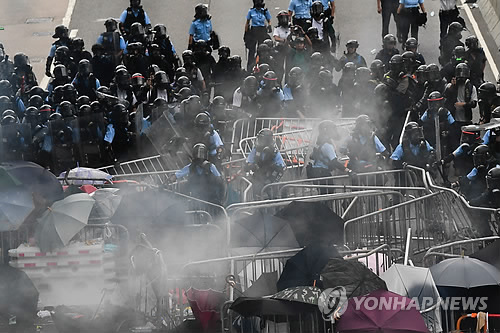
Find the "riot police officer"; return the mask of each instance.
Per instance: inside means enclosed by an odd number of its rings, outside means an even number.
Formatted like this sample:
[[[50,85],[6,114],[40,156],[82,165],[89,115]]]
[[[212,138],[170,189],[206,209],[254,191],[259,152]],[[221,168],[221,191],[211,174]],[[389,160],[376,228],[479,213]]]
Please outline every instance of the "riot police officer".
[[[59,25],[55,27],[55,32],[52,37],[53,38],[57,39],[52,45],[50,49],[49,54],[46,61],[45,72],[45,76],[51,77],[51,73],[50,69],[54,58],[56,49],[60,46],[65,46],[70,47],[71,40],[69,37],[69,32],[68,28],[63,25]]]
[[[406,40],[406,41],[404,45],[406,51],[410,51],[414,53],[416,58],[416,61],[421,65],[425,65],[426,63],[424,58],[422,54],[418,52],[418,42],[416,38],[412,37],[411,37]]]
[[[70,82],[70,79],[67,70],[65,66],[61,64],[59,64],[55,66],[53,71],[54,77],[51,78],[47,86],[47,88],[49,95],[48,97],[50,98],[55,87],[62,85],[64,85]]]
[[[79,62],[78,67],[78,72],[75,78],[72,83],[75,88],[80,95],[84,95],[88,96],[92,100],[96,100],[96,95],[95,91],[100,87],[100,83],[98,79],[92,73],[90,61],[84,59]]]
[[[491,113],[496,107],[500,106],[500,98],[497,93],[496,86],[491,82],[485,82],[479,86],[478,91],[478,101],[480,116],[480,123],[484,124],[485,123],[489,123],[491,118]]]
[[[245,33],[244,37],[245,45],[248,50],[248,54],[247,71],[251,71],[255,64],[256,46],[262,44],[264,40],[269,39],[268,33],[270,33],[272,29],[271,24],[271,15],[269,11],[265,6],[264,0],[253,0],[253,7],[247,12],[245,27],[244,29]],[[265,25],[267,20],[267,26]]]
[[[9,57],[6,53],[4,47],[2,43],[0,43],[0,80],[8,80],[11,78],[12,74],[14,71],[14,65],[10,59],[9,61]]]
[[[377,59],[381,60],[386,67],[388,66],[390,60],[395,54],[399,54],[399,50],[396,48],[397,40],[395,36],[391,34],[388,34],[383,37],[383,42],[382,49],[376,54],[375,59]]]
[[[97,40],[97,44],[102,45],[104,49],[104,54],[112,59],[114,66],[118,65],[121,61],[122,54],[126,49],[126,44],[124,38],[117,32],[118,24],[116,20],[112,18],[108,18],[104,23],[106,30],[106,32],[101,33]]]
[[[128,38],[132,24],[136,23],[140,23],[144,28],[151,28],[151,22],[149,17],[141,5],[141,0],[130,0],[130,5],[127,9],[123,11],[119,18],[120,24],[120,29],[125,38]]]
[[[188,48],[191,49],[194,42],[201,40],[217,44],[217,41],[212,41],[212,37],[215,37],[212,26],[211,17],[208,12],[208,7],[204,4],[201,3],[195,6],[195,13],[193,22],[191,24],[189,31],[189,35]],[[216,48],[214,45],[214,49],[218,49],[218,44]]]
[[[465,41],[465,45],[467,48],[466,59],[471,71],[470,79],[473,85],[477,88],[484,82],[484,71],[486,64],[487,59],[484,50],[480,47],[478,38],[473,35],[467,37]]]
[[[244,170],[253,172],[252,180],[254,192],[254,195],[259,196],[263,187],[267,184],[277,182],[282,176],[286,167],[280,152],[276,149],[273,134],[270,129],[265,128],[259,131],[257,135],[255,144],[247,158],[246,164]]]
[[[293,118],[298,116],[303,118],[306,113],[306,91],[304,86],[303,88],[303,79],[304,75],[303,70],[299,67],[295,67],[290,70],[288,77],[288,81],[283,88],[284,100],[285,105],[284,106],[286,112],[288,116]]]
[[[346,63],[351,62],[357,67],[367,67],[367,63],[363,56],[357,53],[357,51],[359,44],[357,40],[349,40],[346,44],[346,51],[344,51],[344,55],[338,60],[334,62],[336,71],[339,72],[343,69]]]
[[[447,86],[443,95],[446,99],[446,107],[450,110],[456,121],[458,126],[468,125],[472,123],[473,116],[472,111],[477,105],[477,96],[476,89],[470,81],[470,70],[467,64],[461,63],[456,66],[455,73],[455,78]]]
[[[444,99],[440,92],[436,91],[430,94],[428,98],[428,108],[421,117],[420,120],[423,125],[424,132],[424,136],[429,143],[434,147],[436,147],[437,135],[439,136],[441,151],[441,156],[438,156],[439,158],[448,154],[448,151],[457,146],[458,134],[455,132],[461,128],[453,125],[455,120],[449,110],[444,107]],[[437,125],[439,130],[435,129]]]
[[[281,111],[283,106],[284,96],[283,92],[279,84],[278,79],[274,71],[268,71],[264,74],[262,87],[258,90],[257,94],[259,102],[262,106],[262,115],[269,117],[278,115]]]
[[[259,82],[255,76],[247,76],[243,81],[242,85],[236,89],[233,95],[233,107],[241,109],[247,113],[257,117],[261,112],[261,106],[259,102],[257,97],[257,93],[259,88]]]
[[[465,47],[464,43],[461,42],[463,27],[459,22],[452,22],[448,27],[448,31],[445,37],[441,39],[440,44],[440,50],[439,63],[443,66],[451,60],[453,51],[456,46],[460,46]]]
[[[483,142],[480,135],[481,129],[478,125],[469,125],[462,127],[461,133],[461,138],[460,140],[461,144],[450,154],[444,157],[440,162],[441,165],[444,165],[454,161],[454,166],[456,171],[456,175],[461,176],[466,176],[474,166],[473,164],[472,155],[476,147],[477,147]]]
[[[395,168],[401,168],[407,165],[411,165],[423,168],[427,168],[432,165],[435,161],[434,149],[430,145],[425,139],[422,128],[415,122],[410,122],[404,127],[405,134],[402,143],[397,146],[390,158],[393,160],[393,164]]]
[[[209,152],[209,161],[219,166],[223,156],[224,145],[220,137],[218,132],[214,130],[209,116],[205,111],[196,115],[194,122],[194,128],[190,140],[194,144],[199,143],[203,143],[207,148]]]

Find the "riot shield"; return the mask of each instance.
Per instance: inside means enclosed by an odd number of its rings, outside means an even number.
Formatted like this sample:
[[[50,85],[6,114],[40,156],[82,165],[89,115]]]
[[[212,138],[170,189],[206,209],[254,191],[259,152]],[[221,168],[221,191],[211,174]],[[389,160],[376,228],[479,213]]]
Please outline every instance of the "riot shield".
[[[56,174],[71,168],[75,167],[78,159],[78,153],[77,144],[80,136],[79,129],[78,120],[74,119],[70,121],[62,119],[56,119],[48,122],[48,136],[45,145],[45,149],[50,153],[51,167],[52,171]]]
[[[31,128],[29,124],[11,124],[9,125],[0,126],[0,137],[1,141],[0,148],[0,161],[2,162],[20,160],[33,160],[33,150]]]
[[[104,117],[102,113],[94,113],[92,114],[78,117],[79,140],[77,143],[81,165],[94,167],[103,163],[103,140],[106,129]]]

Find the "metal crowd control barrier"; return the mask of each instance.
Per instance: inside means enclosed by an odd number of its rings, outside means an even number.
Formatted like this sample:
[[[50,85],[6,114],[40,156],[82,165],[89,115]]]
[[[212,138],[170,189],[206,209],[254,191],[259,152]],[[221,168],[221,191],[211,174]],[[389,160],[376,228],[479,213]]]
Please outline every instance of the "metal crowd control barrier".
[[[431,247],[448,241],[456,237],[457,233],[467,233],[467,221],[455,219],[449,211],[449,197],[441,191],[423,196],[346,221],[344,227],[345,246],[366,247],[371,248],[384,243],[394,248],[405,249],[405,236],[409,227],[412,231],[412,252],[421,252]]]
[[[281,199],[258,201],[233,204],[227,207],[228,215],[233,219],[237,219],[247,214],[251,214],[257,211],[273,215],[293,201],[312,202],[322,203],[344,219],[352,218],[391,206],[393,202],[398,202],[403,201],[403,197],[401,193],[396,191],[377,191],[371,190],[369,191],[364,191],[345,193],[341,193],[322,195]]]
[[[500,236],[492,236],[488,237],[485,237],[473,239],[463,240],[453,242],[432,247],[427,251],[422,260],[424,265],[425,266],[429,267],[437,263],[438,259],[454,258],[459,257],[463,255],[468,255],[473,253],[481,248],[486,246],[486,243],[491,241],[500,240]]]

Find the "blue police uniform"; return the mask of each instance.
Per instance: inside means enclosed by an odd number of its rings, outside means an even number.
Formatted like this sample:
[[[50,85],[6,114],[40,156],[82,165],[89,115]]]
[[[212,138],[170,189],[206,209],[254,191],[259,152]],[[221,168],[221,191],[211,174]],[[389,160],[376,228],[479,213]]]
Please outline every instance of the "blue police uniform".
[[[246,19],[251,21],[251,26],[254,27],[261,27],[265,26],[265,20],[270,21],[271,19],[271,14],[270,14],[268,9],[260,9],[252,8],[248,11]]]
[[[289,84],[285,84],[282,91],[283,91],[283,101],[292,101],[294,99],[292,93],[291,88],[287,85]]]
[[[295,18],[300,19],[310,19],[311,17],[310,13],[310,9],[312,5],[312,0],[291,0],[289,6],[288,10],[294,12],[294,14]]]
[[[125,52],[126,52],[126,47],[127,45],[123,37],[121,36],[120,35],[119,43],[120,49]],[[96,43],[102,45],[103,41],[103,37],[104,36],[100,35],[97,40]]]
[[[405,8],[415,8],[419,6],[419,4],[425,3],[424,2],[424,0],[400,0],[399,3],[404,5]]]
[[[182,168],[182,169],[175,172],[175,175],[177,179],[181,179],[186,177],[189,175],[190,171],[191,163],[189,163],[189,164]],[[210,164],[210,171],[214,176],[219,177],[221,176],[220,172],[219,172],[214,164]],[[202,175],[204,172],[203,168],[199,167],[201,166],[196,166],[196,171],[198,175]]]
[[[193,40],[196,41],[202,40],[208,42],[210,39],[210,34],[212,31],[212,25],[211,20],[205,20],[197,19],[192,22],[189,30],[189,34],[193,36]]]
[[[425,111],[423,115],[421,117],[421,121],[425,123],[426,122],[431,121],[433,120],[429,118],[428,111]],[[452,115],[448,110],[447,112],[447,121],[450,126],[452,124],[456,121],[455,120]]]
[[[108,124],[106,128],[106,132],[104,137],[104,141],[105,141],[110,144],[112,143],[116,133],[114,128],[112,124]]]
[[[329,169],[328,163],[333,160],[337,159],[337,154],[333,145],[334,144],[328,143],[324,143],[319,149],[319,154],[320,154],[319,158],[315,159],[312,165],[313,168],[318,168]]]
[[[121,23],[125,23],[125,22],[127,15],[127,10],[124,10],[120,16],[119,20],[120,20]],[[151,22],[149,17],[146,12],[144,12],[145,20],[145,24],[147,25],[151,25]],[[136,18],[139,14],[139,10],[137,9],[132,9],[132,13]]]
[[[492,130],[487,130],[484,135],[482,139],[483,140],[483,144],[488,145],[490,143],[491,131]]]
[[[329,3],[332,3],[336,0],[321,0],[321,2],[323,5],[323,7],[325,11],[329,9]]]
[[[80,83],[80,79],[79,76],[77,76],[73,79],[72,83],[75,87]],[[95,89],[97,89],[101,87],[99,80],[96,77],[95,79],[96,85]],[[86,80],[86,82],[84,84],[88,86],[89,82],[89,80]],[[95,87],[90,87],[93,88]]]
[[[390,158],[393,160],[402,160],[404,157],[404,152],[402,144],[399,144],[394,151]],[[414,156],[418,156],[418,155],[420,151],[420,146],[409,143],[409,146],[411,151]],[[433,149],[431,145],[426,141],[426,151],[429,152],[433,151]]]
[[[212,135],[210,137],[210,144],[207,148],[209,149],[209,155],[211,156],[215,156],[217,153],[217,148],[222,147],[223,147],[224,144],[223,143],[218,132],[214,130],[212,133]]]
[[[278,166],[279,166],[285,169],[286,165],[279,151],[274,153],[275,155],[273,159],[273,163]],[[258,161],[256,161],[256,154],[257,152],[255,146],[251,151],[247,158],[247,163],[252,164],[258,163]],[[266,153],[262,153],[260,156],[261,161],[265,160],[266,156]]]
[[[69,47],[69,45],[68,44],[63,42],[64,41],[59,40],[58,42],[60,43],[56,44],[52,44],[52,45],[49,51],[49,55],[48,56],[52,58],[55,57],[55,53],[56,49],[60,46],[65,46]]]

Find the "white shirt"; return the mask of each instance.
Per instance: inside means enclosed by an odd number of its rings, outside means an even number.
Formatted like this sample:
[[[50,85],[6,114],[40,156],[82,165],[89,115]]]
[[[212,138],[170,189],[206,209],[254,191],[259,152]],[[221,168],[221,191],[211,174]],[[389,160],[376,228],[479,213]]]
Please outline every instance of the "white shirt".
[[[455,9],[456,5],[456,0],[440,0],[441,7],[440,8],[441,11],[446,11]]]
[[[462,107],[456,107],[455,116],[455,120],[458,121],[462,122],[469,121],[469,119],[466,119],[465,114],[465,109]],[[457,102],[466,102],[465,99],[465,85],[463,84],[458,87]],[[472,91],[470,100],[472,101],[476,100],[477,102],[477,94],[476,89],[473,85],[472,87]]]
[[[273,37],[278,37],[281,39],[286,40],[290,33],[290,28],[285,28],[280,26],[276,26],[278,27],[275,27],[273,33]]]
[[[241,89],[238,87],[235,91],[233,95],[233,106],[237,107],[241,107],[242,99],[243,95],[242,97]]]
[[[312,19],[312,27],[317,29],[318,31],[318,35],[319,39],[323,40],[323,19],[319,21],[317,21],[314,19]]]

